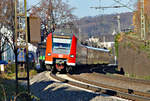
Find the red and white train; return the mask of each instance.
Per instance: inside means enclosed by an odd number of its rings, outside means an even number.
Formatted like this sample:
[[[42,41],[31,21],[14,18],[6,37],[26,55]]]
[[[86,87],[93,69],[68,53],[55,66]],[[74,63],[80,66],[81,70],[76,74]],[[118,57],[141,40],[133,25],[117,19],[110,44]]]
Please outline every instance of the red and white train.
[[[64,71],[69,72],[72,68],[73,67],[76,65],[76,53],[77,43],[77,39],[74,34],[69,33],[57,32],[52,32],[54,33],[50,33],[47,38],[46,47],[45,60],[45,64],[47,69],[53,71]]]

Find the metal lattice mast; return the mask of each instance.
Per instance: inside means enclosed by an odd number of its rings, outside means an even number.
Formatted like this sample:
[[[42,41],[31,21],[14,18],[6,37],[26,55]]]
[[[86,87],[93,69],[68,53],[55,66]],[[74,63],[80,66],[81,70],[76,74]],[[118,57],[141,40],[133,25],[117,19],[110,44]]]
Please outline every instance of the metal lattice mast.
[[[118,28],[118,32],[121,33],[121,28],[120,19],[120,15],[118,15],[117,18]]]
[[[48,20],[47,18],[48,28],[48,35],[49,33],[49,32],[53,32],[54,30],[54,20],[53,11],[53,7],[52,0],[49,0],[48,14],[47,16]]]
[[[145,28],[145,22],[144,9],[144,0],[140,0],[141,4],[141,39],[144,40],[145,40],[146,34],[145,36],[146,32],[146,28],[145,30],[146,26]]]
[[[27,25],[27,7],[26,0],[15,0],[15,54],[16,70],[16,93],[18,93],[18,82],[19,80],[23,80],[27,81],[27,91],[30,92],[29,83],[29,74],[28,59],[28,40]],[[25,68],[26,77],[19,77],[18,73],[19,69],[19,65],[21,64],[25,66],[24,70]],[[24,57],[25,56],[26,57],[20,60],[18,60],[19,56],[18,57],[19,52],[23,51],[22,52]]]

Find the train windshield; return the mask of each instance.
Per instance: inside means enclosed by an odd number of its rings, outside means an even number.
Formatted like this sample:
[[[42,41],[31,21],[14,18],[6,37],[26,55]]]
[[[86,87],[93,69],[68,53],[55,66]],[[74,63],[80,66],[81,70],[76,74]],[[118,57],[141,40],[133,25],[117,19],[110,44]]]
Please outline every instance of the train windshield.
[[[62,54],[69,54],[70,53],[71,39],[65,39],[57,38],[53,38],[53,53]]]

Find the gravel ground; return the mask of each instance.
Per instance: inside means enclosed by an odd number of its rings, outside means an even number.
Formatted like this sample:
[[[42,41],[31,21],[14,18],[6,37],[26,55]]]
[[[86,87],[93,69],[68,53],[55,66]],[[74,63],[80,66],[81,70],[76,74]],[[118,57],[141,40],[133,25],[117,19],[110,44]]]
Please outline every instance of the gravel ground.
[[[40,101],[128,101],[126,100],[125,100],[110,96],[97,94],[90,92],[85,91],[68,85],[64,83],[58,82],[60,81],[55,81],[55,80],[49,77],[47,76],[49,76],[49,72],[43,72],[33,77],[30,82],[31,82],[31,92],[36,96],[40,98]]]
[[[114,82],[115,81],[109,78],[102,77],[97,73],[93,75],[92,73],[82,73],[80,74],[75,75],[73,76],[77,76],[81,78],[82,78],[96,82],[97,82],[108,85],[120,87],[121,88],[132,89],[137,91],[148,92],[150,91],[150,85],[141,84],[137,84],[133,82],[131,83],[125,81],[117,80]]]

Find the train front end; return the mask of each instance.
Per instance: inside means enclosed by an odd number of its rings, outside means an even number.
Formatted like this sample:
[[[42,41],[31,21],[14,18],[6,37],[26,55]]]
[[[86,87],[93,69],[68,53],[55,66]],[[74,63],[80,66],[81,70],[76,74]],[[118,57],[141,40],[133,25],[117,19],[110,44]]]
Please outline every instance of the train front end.
[[[57,33],[53,32],[55,33],[50,33],[47,38],[46,50],[45,59],[45,64],[47,69],[53,71],[64,71],[69,72],[72,68],[73,67],[76,65],[76,49],[77,39],[74,35],[69,33],[70,34],[64,33]]]

